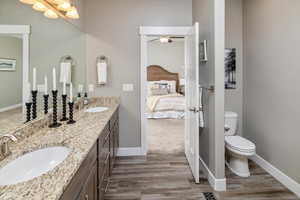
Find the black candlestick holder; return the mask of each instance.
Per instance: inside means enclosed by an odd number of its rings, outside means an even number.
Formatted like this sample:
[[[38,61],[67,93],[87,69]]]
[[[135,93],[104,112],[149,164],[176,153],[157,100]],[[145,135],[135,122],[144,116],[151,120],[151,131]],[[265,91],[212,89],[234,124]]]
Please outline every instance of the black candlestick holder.
[[[49,95],[47,94],[45,94],[43,95],[44,99],[44,113],[45,115],[48,114],[48,103]]]
[[[68,119],[66,116],[67,112],[66,109],[66,105],[67,95],[63,94],[62,97],[62,110],[63,108],[62,113],[62,117],[61,121],[67,121]]]
[[[34,90],[30,93],[32,93],[32,118],[33,120],[37,118],[37,95],[38,91],[36,90]]]
[[[70,102],[68,103],[69,107],[69,122],[68,120],[67,124],[74,124],[76,122],[73,118],[73,114],[74,102]]]
[[[29,122],[30,120],[31,122],[31,109],[32,103],[31,102],[27,102],[26,104],[25,102],[26,110],[26,122],[25,123]]]
[[[58,123],[57,116],[57,96],[58,92],[57,90],[53,90],[52,92],[53,98],[53,120],[52,124],[49,125],[50,128],[55,128],[61,126],[61,123]]]

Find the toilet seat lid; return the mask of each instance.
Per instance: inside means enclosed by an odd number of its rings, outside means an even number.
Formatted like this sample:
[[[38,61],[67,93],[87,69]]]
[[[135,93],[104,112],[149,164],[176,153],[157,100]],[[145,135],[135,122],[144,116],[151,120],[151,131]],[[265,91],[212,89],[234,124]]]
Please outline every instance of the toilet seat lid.
[[[238,136],[226,136],[225,139],[226,144],[230,147],[239,151],[246,152],[251,152],[255,150],[255,144],[248,140],[242,137]]]

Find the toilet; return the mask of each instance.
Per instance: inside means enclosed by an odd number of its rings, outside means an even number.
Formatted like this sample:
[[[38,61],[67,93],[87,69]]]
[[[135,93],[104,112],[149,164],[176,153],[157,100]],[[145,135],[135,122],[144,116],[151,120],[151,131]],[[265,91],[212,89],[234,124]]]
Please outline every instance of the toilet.
[[[226,151],[227,155],[226,164],[231,171],[237,175],[241,177],[249,177],[250,175],[248,163],[248,158],[256,154],[256,148],[254,143],[240,136],[236,136],[238,124],[238,114],[234,112],[225,112],[225,141]]]

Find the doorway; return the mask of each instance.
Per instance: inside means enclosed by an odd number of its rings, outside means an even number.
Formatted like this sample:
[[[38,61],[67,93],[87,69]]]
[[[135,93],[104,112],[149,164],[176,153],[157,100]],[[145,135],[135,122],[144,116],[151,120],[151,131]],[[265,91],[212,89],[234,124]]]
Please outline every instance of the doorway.
[[[178,153],[183,151],[187,159],[196,183],[199,182],[199,112],[199,76],[198,72],[199,66],[199,26],[197,22],[194,26],[186,27],[140,27],[141,43],[141,89],[140,93],[141,127],[141,139],[142,153],[145,155],[153,150],[160,152],[171,152],[173,147],[173,153]],[[155,64],[149,65],[149,41],[158,41],[161,43],[171,43],[177,39],[184,39],[184,66],[181,70],[185,72],[182,76],[182,81],[180,81],[180,77],[179,72],[170,72],[166,67]],[[172,114],[168,113],[169,116],[164,119],[155,119],[157,113],[151,113],[160,110],[156,107],[162,108],[167,107],[167,110],[173,112]],[[157,93],[163,93],[167,91],[167,98],[155,97],[149,97],[152,88],[151,84],[154,85],[153,89],[158,89]],[[182,91],[180,82],[186,82],[188,83],[188,88],[186,96]],[[178,109],[181,105],[181,117],[179,112],[174,113],[174,107]],[[177,131],[178,140],[172,139],[176,134]],[[178,103],[174,106],[174,100]],[[176,117],[170,117],[173,113]],[[175,144],[172,148],[169,144]],[[161,100],[163,105],[159,105]]]
[[[184,36],[148,36],[147,66],[147,92],[145,114],[146,115],[147,127],[146,133],[148,137],[148,153],[169,154],[184,154],[184,150],[185,106],[185,94],[184,90],[185,84],[185,40]]]

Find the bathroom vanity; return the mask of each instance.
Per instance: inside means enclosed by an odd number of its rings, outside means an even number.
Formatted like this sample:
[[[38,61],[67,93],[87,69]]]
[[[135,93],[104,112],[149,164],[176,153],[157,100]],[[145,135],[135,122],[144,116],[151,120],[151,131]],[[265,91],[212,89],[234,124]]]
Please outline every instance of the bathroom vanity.
[[[96,141],[92,148],[82,163],[79,169],[62,195],[61,200],[100,200],[104,199],[104,194],[108,186],[109,182],[109,177],[112,171],[114,165],[114,161],[116,157],[117,150],[119,146],[119,127],[118,108],[112,116],[102,131],[99,137]]]
[[[7,200],[11,199],[18,200],[46,199],[49,200],[95,200],[104,199],[104,195],[109,183],[109,177],[113,169],[114,163],[119,145],[119,119],[118,115],[120,100],[118,97],[101,97],[90,99],[90,104],[85,108],[74,113],[75,124],[70,125],[65,123],[61,126],[57,128],[49,128],[49,122],[46,118],[30,122],[11,134],[15,135],[18,139],[17,143],[9,143],[12,154],[0,162],[0,171],[10,163],[31,152],[35,152],[42,149],[54,147],[62,147],[70,150],[68,156],[59,164],[55,168],[29,180],[9,185],[0,186],[0,200]],[[99,107],[97,106],[107,107],[105,111],[93,113],[85,112],[88,108]],[[35,167],[39,167],[38,161]]]

